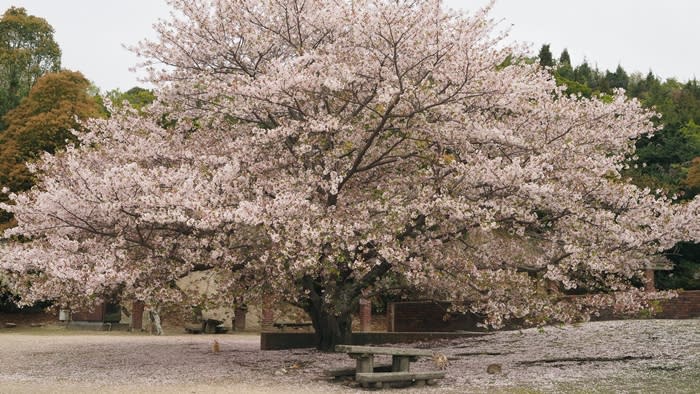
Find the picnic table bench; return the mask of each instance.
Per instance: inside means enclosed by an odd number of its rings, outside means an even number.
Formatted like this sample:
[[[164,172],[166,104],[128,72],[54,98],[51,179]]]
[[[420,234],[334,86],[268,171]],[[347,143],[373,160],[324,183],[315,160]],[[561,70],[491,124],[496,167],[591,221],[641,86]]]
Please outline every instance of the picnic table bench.
[[[347,353],[352,358],[356,360],[355,375],[355,380],[364,387],[374,386],[380,389],[384,383],[414,383],[419,386],[435,384],[437,379],[444,378],[446,372],[438,371],[410,372],[410,363],[421,357],[433,357],[433,351],[422,349],[367,346],[337,345],[334,351]],[[374,355],[392,355],[391,371],[387,371],[383,368],[375,368]]]

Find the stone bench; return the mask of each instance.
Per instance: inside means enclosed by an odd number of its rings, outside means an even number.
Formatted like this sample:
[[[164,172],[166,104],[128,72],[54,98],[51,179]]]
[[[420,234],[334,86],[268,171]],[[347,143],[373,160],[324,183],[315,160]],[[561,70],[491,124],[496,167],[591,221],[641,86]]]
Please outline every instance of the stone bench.
[[[435,371],[428,371],[424,372],[384,372],[362,373],[357,373],[355,378],[357,382],[363,386],[372,385],[376,388],[382,388],[384,383],[412,383],[419,387],[422,387],[426,385],[433,385],[437,383],[436,379],[441,379],[445,377],[445,372]]]

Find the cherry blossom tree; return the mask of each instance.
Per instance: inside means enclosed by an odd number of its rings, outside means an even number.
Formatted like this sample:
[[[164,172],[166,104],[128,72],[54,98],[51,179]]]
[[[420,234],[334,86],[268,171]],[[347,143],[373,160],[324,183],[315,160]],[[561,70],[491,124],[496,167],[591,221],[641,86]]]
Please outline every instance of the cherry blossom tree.
[[[135,297],[150,302],[183,301],[186,295],[174,282],[191,272],[203,269],[218,273],[220,303],[267,297],[301,306],[312,320],[321,350],[350,340],[352,314],[359,298],[380,292],[398,281],[431,297],[456,301],[456,307],[485,315],[485,324],[498,328],[511,319],[528,325],[579,319],[607,304],[631,310],[642,306],[646,295],[635,284],[653,257],[679,240],[698,240],[698,199],[680,206],[665,196],[630,185],[620,175],[638,137],[654,131],[648,112],[619,93],[603,100],[566,96],[547,72],[525,60],[525,49],[505,43],[488,18],[488,8],[468,15],[438,8],[435,1],[344,1],[172,0],[173,19],[156,25],[161,38],[134,49],[144,57],[159,100],[140,115],[128,108],[116,109],[110,119],[89,121],[77,147],[46,157],[34,167],[40,183],[29,192],[13,196],[14,204],[0,206],[14,213],[19,226],[6,232],[0,264],[26,302],[49,297],[65,303],[105,296]],[[586,290],[592,297],[572,299],[563,294],[572,289]]]

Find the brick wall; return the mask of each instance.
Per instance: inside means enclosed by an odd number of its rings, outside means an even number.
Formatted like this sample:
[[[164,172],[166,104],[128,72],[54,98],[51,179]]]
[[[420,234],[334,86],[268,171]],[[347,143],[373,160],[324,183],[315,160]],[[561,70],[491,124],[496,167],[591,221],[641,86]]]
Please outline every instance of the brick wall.
[[[431,332],[468,331],[482,331],[477,325],[479,321],[478,316],[471,314],[451,314],[447,312],[449,306],[448,302],[418,301],[416,302],[399,302],[390,304],[387,309],[387,330],[391,332]],[[678,297],[664,301],[660,305],[660,310],[653,317],[661,319],[679,319],[700,318],[700,290],[692,291],[679,291]],[[619,318],[602,310],[601,316],[592,320],[611,320]]]
[[[458,313],[454,314],[448,313],[449,302],[421,301],[418,302],[399,302],[390,304],[388,311],[388,315],[387,330],[393,332],[439,332],[462,331],[481,331],[477,326],[478,317],[470,313],[464,314]]]
[[[656,311],[652,312],[651,316],[647,313],[643,313],[641,317],[648,317],[660,319],[687,319],[700,318],[700,290],[683,291],[679,289],[677,297],[660,302]],[[635,318],[633,316],[619,316],[608,310],[601,310],[599,316],[590,318],[591,320],[598,321]]]
[[[89,309],[76,311],[72,311],[71,318],[74,321],[85,321],[102,322],[104,318],[106,307],[105,303],[100,303],[93,308],[95,309]]]
[[[700,318],[700,290],[694,290],[692,291],[683,291],[678,293],[678,297],[665,301],[661,303],[661,311],[655,314],[655,318],[666,319],[679,319]]]

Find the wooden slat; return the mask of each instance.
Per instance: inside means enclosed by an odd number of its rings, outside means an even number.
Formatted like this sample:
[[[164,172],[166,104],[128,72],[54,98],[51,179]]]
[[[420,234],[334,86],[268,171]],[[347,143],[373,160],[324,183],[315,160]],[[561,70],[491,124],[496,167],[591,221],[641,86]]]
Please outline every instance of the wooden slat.
[[[356,373],[356,381],[360,383],[391,382],[408,381],[420,380],[441,379],[445,377],[445,372],[435,371],[431,371],[427,372],[397,372],[375,373]]]
[[[424,349],[404,348],[379,347],[371,346],[336,345],[335,350],[337,352],[342,352],[352,354],[379,354],[386,355],[409,356],[432,356],[432,351]]]

